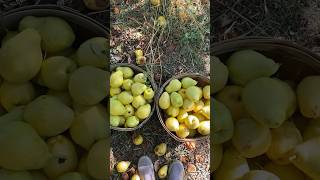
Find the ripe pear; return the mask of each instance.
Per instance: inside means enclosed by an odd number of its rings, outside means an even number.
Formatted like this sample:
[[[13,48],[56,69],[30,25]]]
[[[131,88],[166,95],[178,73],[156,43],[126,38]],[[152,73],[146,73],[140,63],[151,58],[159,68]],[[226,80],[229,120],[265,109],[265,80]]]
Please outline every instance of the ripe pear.
[[[94,142],[100,139],[108,137],[107,136],[106,126],[107,127],[108,127],[107,120],[108,116],[106,110],[106,109],[103,105],[99,104],[90,107],[75,118],[70,128],[70,133],[72,138],[75,143],[88,150]]]
[[[210,119],[210,106],[208,105],[206,105],[199,111],[201,115],[203,115],[206,119]]]
[[[303,133],[303,137],[304,141],[311,139],[315,137],[320,136],[320,119],[314,119],[309,121],[307,126],[304,130]]]
[[[155,148],[154,151],[157,156],[162,156],[166,153],[167,149],[167,144],[163,143],[158,144]]]
[[[151,0],[150,3],[154,6],[160,6],[161,1],[159,0]]]
[[[16,170],[25,170],[38,169],[43,168],[45,164],[51,156],[48,147],[44,141],[30,125],[24,122],[20,121],[11,122],[0,127],[0,142],[1,146],[0,151],[0,166],[7,169]]]
[[[229,147],[223,154],[222,162],[221,163],[217,170],[215,171],[214,175],[215,179],[220,180],[242,179],[240,178],[245,174],[250,171],[248,164],[245,158],[242,157],[239,152],[234,149]]]
[[[195,106],[195,103],[192,101],[188,99],[184,99],[183,104],[183,109],[188,112],[189,112],[193,110]]]
[[[80,104],[87,105],[93,105],[98,103],[102,100],[107,96],[107,72],[103,70],[93,67],[87,66],[83,66],[78,69],[71,74],[69,81],[69,91],[71,96],[73,100]]]
[[[212,160],[211,161],[210,165],[211,169],[210,167],[211,172],[215,172],[219,167],[222,161],[223,155],[223,146],[221,145],[215,145],[214,144],[212,153],[210,153],[210,159],[214,159]]]
[[[138,95],[138,96],[133,97],[132,106],[137,109],[138,108],[141,106],[146,104],[146,101],[142,95]]]
[[[185,120],[184,122],[189,129],[196,129],[198,128],[200,123],[198,118],[197,117],[193,115],[189,115]]]
[[[266,153],[269,159],[279,164],[290,164],[290,162],[288,154],[294,147],[303,142],[302,136],[301,136],[300,132],[292,122],[286,121],[278,128],[271,129],[272,141],[271,145]]]
[[[135,136],[133,140],[133,143],[136,145],[141,145],[143,142],[143,136],[139,134],[140,135]]]
[[[41,38],[38,32],[33,29],[26,29],[21,32],[6,42],[2,47],[0,53],[0,75],[7,81],[17,83],[27,82],[37,75],[41,67],[42,59],[42,54],[40,44]]]
[[[199,112],[192,114],[198,118],[200,122],[205,120],[209,120],[207,118],[203,116],[200,112]]]
[[[133,101],[133,97],[131,93],[132,92],[124,91],[122,92],[117,96],[119,98],[117,98],[123,105],[127,105],[131,103]]]
[[[183,97],[181,98],[186,99],[187,98],[186,93],[186,89],[181,89],[177,92]]]
[[[119,71],[119,70],[123,72],[123,75],[124,79],[128,79],[133,77],[134,73],[134,71],[129,67],[117,67],[116,70]]]
[[[319,81],[320,83],[320,76],[310,76],[306,77],[298,84],[297,89],[297,96],[299,104],[300,111],[302,115],[308,118],[319,118],[320,116],[320,109],[318,108],[320,105],[320,96],[319,92],[320,88]]]
[[[290,161],[299,169],[305,173],[308,176],[313,179],[320,179],[320,155],[319,151],[320,145],[320,136],[313,138],[302,143],[298,145],[294,148],[292,152],[292,156],[290,157]]]
[[[251,158],[259,156],[263,154],[267,151],[271,144],[271,134],[269,128],[249,118],[244,118],[237,121],[236,121],[234,130],[234,134],[232,138],[232,142],[235,148],[239,151],[242,156],[247,158]]]
[[[116,127],[120,126],[120,122],[121,120],[120,116],[110,116],[110,125],[114,127]]]
[[[121,89],[119,88],[110,88],[110,96],[113,96],[117,95],[121,93]]]
[[[29,171],[33,178],[33,180],[50,180],[48,178],[42,171],[38,170],[32,170],[34,171]]]
[[[69,139],[62,135],[57,135],[59,136],[52,137],[47,140],[47,144],[49,148],[50,153],[53,155],[50,159],[46,164],[43,169],[46,175],[51,179],[55,179],[59,176],[65,173],[75,170],[77,166],[78,160],[76,149],[73,143]]]
[[[135,83],[139,83],[143,84],[146,83],[147,79],[147,78],[144,73],[139,73],[135,75],[133,79]]]
[[[185,124],[181,124],[178,126],[178,130],[176,130],[176,135],[180,138],[185,138],[189,136],[190,134],[190,130]]]
[[[195,80],[189,77],[186,77],[181,80],[182,88],[187,89],[187,88],[192,86],[196,86],[198,82]]]
[[[34,179],[30,172],[26,171],[17,171],[2,169],[0,169],[0,179],[5,180],[34,180]]]
[[[163,92],[159,99],[159,107],[162,109],[167,109],[169,108],[171,104],[170,103],[170,96],[168,92]]]
[[[58,52],[67,48],[71,46],[73,43],[75,39],[75,35],[71,27],[66,21],[61,18],[55,17],[42,17],[26,16],[20,21],[19,26],[19,30],[21,31],[30,28],[37,30],[41,35],[42,39],[42,48],[47,52],[51,53]]]
[[[128,161],[120,161],[116,166],[116,168],[118,172],[119,173],[123,173],[127,171],[129,166],[130,166],[131,163]]]
[[[183,99],[181,95],[176,92],[172,92],[170,96],[170,101],[172,106],[177,107],[179,107],[183,106]]]
[[[129,104],[125,106],[126,111],[124,115],[125,118],[126,116],[126,118],[134,115],[135,112],[133,106]]]
[[[128,128],[133,128],[137,126],[139,123],[139,119],[135,116],[131,116],[127,118],[126,121],[125,126],[130,127]]]
[[[172,117],[170,117],[166,119],[165,124],[167,128],[171,131],[177,131],[179,128],[179,123],[177,119]]]
[[[108,48],[107,45],[107,39],[104,37],[94,37],[92,38],[87,40],[81,44],[76,53],[77,53],[77,63],[81,66],[92,66],[100,68],[104,68],[107,67],[107,53],[106,53]]]
[[[50,89],[47,93],[47,95],[49,95],[56,98],[62,102],[64,104],[70,107],[72,106],[72,99],[68,92],[66,91],[58,91],[52,90]]]
[[[280,178],[274,174],[270,172],[263,170],[252,170],[248,172],[240,179],[243,180],[280,180]]]
[[[24,120],[30,124],[39,134],[41,136],[46,137],[55,136],[63,132],[69,128],[74,119],[74,113],[72,109],[67,106],[57,99],[53,97],[46,95],[42,95],[37,98],[26,106],[24,114]],[[59,118],[56,118],[58,114]]]
[[[210,67],[212,67],[212,70],[210,70],[213,74],[213,91],[211,92],[215,93],[223,89],[226,84],[228,80],[229,72],[227,66],[222,63],[217,57],[213,56],[213,61]]]
[[[73,61],[68,58],[61,56],[53,56],[43,61],[41,68],[41,80],[42,78],[44,84],[49,88],[55,90],[66,90],[68,87],[69,78],[72,73],[76,70],[77,66]]]
[[[203,87],[202,91],[203,93],[203,97],[206,99],[210,99],[210,87],[208,84],[207,86]]]
[[[197,113],[198,112],[204,107],[204,102],[202,100],[198,100],[200,101],[195,102],[193,108],[193,112]]]
[[[177,117],[178,116],[180,111],[179,108],[171,106],[166,110],[166,114],[172,117]]]
[[[184,110],[180,110],[178,115],[177,118],[177,119],[179,123],[184,123],[185,120],[188,116],[188,112],[187,112]]]
[[[229,71],[229,76],[232,82],[235,84],[244,86],[246,83],[252,80],[262,77],[268,77],[276,73],[280,66],[279,64],[275,63],[272,59],[268,58],[261,54],[253,50],[242,50],[236,52],[231,55],[226,64],[227,64]]]
[[[213,140],[213,144],[220,144],[225,142],[231,139],[233,135],[234,131],[234,126],[231,114],[230,112],[225,105],[214,99],[213,100],[213,109],[215,109],[215,111],[213,111],[213,122],[214,120],[213,127],[213,134],[212,136]]]
[[[113,72],[110,77],[110,86],[113,88],[118,88],[122,86],[123,82],[123,72],[121,71],[115,71],[117,72]]]
[[[108,150],[108,140],[106,139],[102,139],[98,141],[90,148],[90,149],[88,153],[87,163],[88,169],[89,174],[94,178],[100,180],[105,180],[108,174],[107,169],[109,168],[108,165],[107,161],[108,161],[106,154],[106,153]]]
[[[305,175],[298,169],[294,166],[290,164],[291,165],[279,165],[275,163],[271,162],[272,163],[269,163],[264,166],[264,170],[265,170],[274,174],[280,178],[280,179],[297,180],[305,180]]]
[[[143,94],[145,99],[147,100],[151,100],[154,96],[154,92],[152,88],[147,88],[144,92]]]
[[[196,86],[190,86],[188,89],[187,87],[186,94],[188,98],[189,99],[194,102],[199,101],[202,97],[202,89]]]
[[[266,77],[262,77],[249,82],[244,88],[242,93],[242,97],[243,103],[245,107],[248,112],[254,119],[270,128],[275,128],[280,127],[283,122],[287,119],[289,114],[288,112],[291,111],[291,99],[288,93],[288,89],[284,85],[283,83],[278,80]]]
[[[202,121],[198,124],[200,125],[198,126],[197,130],[200,134],[205,136],[210,134],[210,121]]]
[[[35,97],[35,92],[33,86],[30,82],[20,83],[12,83],[5,81],[1,84],[0,91],[0,100],[3,107],[8,111],[17,106],[24,105],[25,105],[32,101]]]
[[[131,180],[140,180],[140,178],[138,174],[134,174],[131,178]]]
[[[163,179],[167,177],[168,169],[168,165],[163,165],[158,171],[158,177],[161,179]]]
[[[244,106],[242,99],[242,94],[243,88],[239,86],[233,85],[227,85],[216,95],[216,99],[223,103],[230,111],[232,115],[233,120],[235,120],[235,121],[242,118],[249,117],[249,116]]]
[[[137,82],[136,82],[132,84],[131,89],[132,95],[135,96],[141,95],[147,88],[148,87],[144,84]]]
[[[132,84],[134,83],[133,80],[129,79],[124,79],[123,81],[122,88],[128,91],[132,90],[131,89]]]
[[[167,86],[166,85],[165,91],[169,93],[175,92],[180,90],[182,85],[180,81],[178,79],[174,79],[172,80],[171,80]]]
[[[146,119],[148,116],[149,118],[149,116],[151,112],[151,106],[150,104],[146,104],[141,106],[136,110],[135,115],[135,116],[141,120]]]

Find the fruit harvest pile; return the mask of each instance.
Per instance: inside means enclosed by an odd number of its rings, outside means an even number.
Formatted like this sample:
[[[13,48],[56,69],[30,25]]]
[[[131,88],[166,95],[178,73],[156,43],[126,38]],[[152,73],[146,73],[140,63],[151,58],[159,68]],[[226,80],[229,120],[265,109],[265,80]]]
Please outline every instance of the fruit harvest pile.
[[[79,46],[75,43],[77,38],[70,24],[61,18],[53,17],[40,17],[26,16],[18,23],[18,29],[8,32],[1,42],[0,59],[0,73],[1,77],[0,96],[0,148],[0,179],[22,179],[26,180],[41,179],[55,179],[59,180],[82,179],[105,179],[107,172],[106,158],[107,146],[107,116],[105,102],[107,94],[106,90],[107,72],[103,69],[106,65],[106,54],[107,40],[103,37],[93,37],[85,41]]]
[[[169,83],[165,88],[165,92],[162,93],[159,99],[159,107],[165,111],[166,117],[165,124],[169,131],[175,132],[179,138],[192,138],[199,134],[205,136],[210,134],[210,86],[206,85],[203,87],[196,86],[199,82],[189,77],[184,77],[181,81],[177,79],[172,79]]]
[[[304,77],[300,82],[294,82],[290,80],[284,80],[277,78],[276,74],[281,66],[273,60],[254,50],[241,50],[231,54],[229,58],[220,60],[217,56],[213,58],[213,78],[214,84],[213,88],[214,98],[213,102],[215,111],[213,113],[214,120],[213,133],[213,140],[212,169],[215,180],[223,180],[240,179],[244,180],[263,179],[270,179],[274,180],[287,179],[301,180],[310,178],[316,180],[320,179],[320,85],[320,76],[316,75]]]
[[[117,67],[115,71],[111,73],[110,80],[110,125],[114,127],[134,128],[151,115],[151,103],[153,102],[154,92],[151,85],[147,85],[147,76],[142,72],[135,74],[133,70],[129,67],[122,66],[124,67]]]

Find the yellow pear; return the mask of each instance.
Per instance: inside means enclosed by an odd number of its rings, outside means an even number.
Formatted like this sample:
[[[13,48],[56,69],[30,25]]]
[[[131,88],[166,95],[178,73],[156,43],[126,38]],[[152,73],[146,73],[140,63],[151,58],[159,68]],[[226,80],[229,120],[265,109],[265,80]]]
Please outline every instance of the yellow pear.
[[[70,107],[72,106],[72,99],[68,92],[66,91],[58,91],[52,90],[50,89],[47,93],[47,95],[49,95],[56,98],[62,102],[64,104]]]
[[[146,101],[142,95],[139,95],[134,97],[132,102],[132,106],[137,109],[138,108],[141,106],[146,104]]]
[[[170,94],[169,96],[168,92],[163,92],[159,99],[159,107],[162,109],[168,109],[170,106]]]
[[[146,83],[147,79],[147,78],[144,73],[139,73],[135,75],[133,79],[134,81],[134,82],[143,84]]]
[[[123,76],[125,79],[132,78],[134,74],[134,71],[129,67],[117,67],[116,70],[118,71],[122,71],[123,75]]]
[[[113,96],[117,95],[121,93],[121,89],[119,88],[110,88],[110,96]]]
[[[202,91],[203,91],[203,97],[206,99],[210,99],[210,86],[208,85],[204,87]]]
[[[166,119],[165,124],[167,128],[171,131],[177,131],[179,128],[179,123],[177,119],[172,117],[170,117]]]
[[[118,115],[124,115],[126,111],[125,107],[119,100],[111,99],[110,100],[110,111],[111,115],[117,116]]]
[[[107,53],[106,53],[108,49],[107,44],[107,39],[104,37],[94,37],[87,40],[81,44],[76,53],[77,53],[77,61],[80,67],[81,66],[94,66],[100,68],[106,68],[107,66]]]
[[[198,124],[200,125],[198,126],[197,130],[200,134],[205,136],[210,134],[210,121],[202,121]]]
[[[202,89],[196,86],[189,86],[191,87],[187,88],[186,93],[187,97],[192,101],[194,102],[199,101],[202,97]]]
[[[135,112],[134,109],[132,105],[128,104],[129,105],[125,105],[126,113],[125,111],[124,117],[126,118],[134,115]]]
[[[105,154],[108,150],[108,146],[109,144],[107,139],[101,139],[94,144],[93,144],[88,153],[87,162],[88,172],[90,175],[92,177],[98,180],[103,180],[107,177],[108,173],[106,170],[106,169],[110,168],[107,166],[107,162],[108,160]]]
[[[196,113],[200,111],[204,106],[204,102],[202,100],[198,100],[200,101],[194,102],[193,111]]]
[[[121,161],[117,163],[116,168],[119,173],[123,173],[127,171],[131,163],[128,161]]]
[[[140,180],[140,178],[138,174],[134,174],[131,178],[130,180]]]
[[[186,93],[186,89],[181,89],[177,92],[183,97],[181,98],[186,99],[187,98]]]
[[[112,73],[110,77],[110,86],[113,88],[118,88],[122,86],[123,82],[123,72],[121,71],[116,71]]]
[[[168,169],[168,165],[164,165],[161,167],[160,168],[158,171],[158,177],[161,179],[163,179],[167,177]]]
[[[131,103],[133,101],[133,97],[131,93],[132,92],[124,91],[122,92],[119,94],[118,94],[117,98],[123,105],[127,105]]]
[[[161,2],[160,0],[150,0],[150,3],[154,6],[159,6]]]
[[[203,115],[206,119],[210,119],[210,107],[211,106],[207,105],[205,106],[199,111],[201,115]]]
[[[144,92],[143,94],[145,99],[147,100],[151,100],[154,96],[154,92],[152,88],[147,88]]]
[[[188,112],[187,112],[184,110],[180,110],[178,116],[177,117],[177,121],[178,119],[179,123],[184,123],[185,120],[188,116]]]
[[[128,79],[124,79],[123,81],[122,88],[128,91],[131,91],[131,87],[134,82],[132,81],[134,80]]]
[[[189,115],[185,120],[184,123],[185,121],[185,123],[189,129],[197,129],[199,127],[199,123],[200,123],[198,118],[197,117],[193,115]]]
[[[167,144],[163,143],[158,144],[155,148],[154,151],[157,156],[162,156],[166,153],[167,149]]]
[[[18,83],[26,82],[30,80],[37,75],[41,67],[42,59],[42,54],[40,44],[41,38],[38,32],[33,29],[26,29],[21,32],[6,42],[2,47],[0,53],[0,74],[6,81]]]
[[[180,111],[179,108],[171,106],[166,110],[166,114],[172,117],[177,117]]]
[[[183,104],[183,109],[188,112],[189,112],[193,110],[195,106],[195,103],[192,101],[188,99],[184,99]]]
[[[166,18],[163,16],[159,16],[157,20],[157,24],[162,27],[164,27],[167,23]]]
[[[168,85],[167,85],[165,89],[166,91],[166,92],[170,93],[175,92],[180,90],[182,85],[181,86],[181,82],[177,79],[174,79],[170,81]]]
[[[146,85],[139,82],[136,82],[132,84],[131,89],[132,95],[135,96],[141,95],[147,88],[147,87]]]
[[[187,88],[192,86],[196,86],[198,82],[195,80],[189,77],[186,77],[181,80],[182,86],[182,88],[187,89]]]
[[[34,179],[30,172],[26,171],[17,171],[2,169],[0,169],[0,179],[5,180],[34,180]]]
[[[1,43],[2,46],[10,39],[17,35],[19,32],[17,31],[7,31],[6,35],[2,38]]]
[[[136,127],[139,123],[139,119],[135,116],[131,116],[127,118],[126,121],[125,125],[130,128],[132,128]]]
[[[114,127],[116,127],[120,126],[120,122],[121,120],[120,116],[112,116],[111,114],[110,119],[110,125]]]
[[[179,107],[183,106],[183,99],[181,95],[176,92],[172,92],[170,96],[170,101],[172,106],[177,107]]]
[[[135,115],[135,116],[141,120],[146,119],[148,116],[149,118],[149,116],[151,112],[151,106],[150,104],[146,104],[141,106],[136,110]]]
[[[212,56],[213,60],[211,66],[210,65],[210,70],[213,74],[213,93],[215,93],[223,89],[226,84],[228,80],[229,72],[227,66],[222,63],[218,57]]]
[[[176,135],[180,138],[185,138],[190,135],[190,129],[188,129],[188,127],[184,124],[180,124],[178,128],[178,130],[176,130]]]
[[[139,134],[140,135],[135,136],[133,140],[133,143],[136,145],[141,145],[143,142],[143,136]]]
[[[24,118],[23,117],[25,106],[20,106],[13,108],[11,111],[0,116],[0,127],[8,123],[16,121],[23,121]]]
[[[65,57],[61,56],[53,56],[43,61],[40,74],[41,74],[41,78],[46,86],[51,89],[58,90],[63,90],[67,89],[70,75],[77,68],[75,62]]]
[[[80,104],[87,105],[92,105],[97,104],[104,99],[107,95],[107,71],[93,67],[87,66],[83,66],[78,69],[71,74],[69,81],[69,91],[71,96],[74,101]]]

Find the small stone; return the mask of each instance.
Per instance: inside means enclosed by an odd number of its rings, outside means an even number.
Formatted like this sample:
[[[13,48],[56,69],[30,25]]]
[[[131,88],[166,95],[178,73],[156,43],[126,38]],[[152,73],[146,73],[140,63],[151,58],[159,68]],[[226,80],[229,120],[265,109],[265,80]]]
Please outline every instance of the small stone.
[[[191,173],[196,172],[196,166],[194,164],[190,163],[187,165],[187,172]]]
[[[187,149],[192,150],[194,150],[196,147],[196,142],[186,142],[185,144]]]

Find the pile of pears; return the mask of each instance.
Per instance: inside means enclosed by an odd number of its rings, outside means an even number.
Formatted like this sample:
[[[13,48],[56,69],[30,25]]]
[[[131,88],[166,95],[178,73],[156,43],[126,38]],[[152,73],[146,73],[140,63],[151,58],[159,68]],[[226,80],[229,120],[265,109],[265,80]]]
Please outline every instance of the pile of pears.
[[[141,72],[135,74],[135,72],[129,67],[125,66],[121,66],[116,68],[114,72],[111,73],[110,80],[110,125],[113,127],[134,128],[136,127],[151,115],[152,107],[151,103],[153,102],[154,95],[154,91],[148,81],[147,75]]]
[[[279,68],[286,68],[277,63],[272,59],[254,50],[247,49],[234,52],[229,58],[221,60],[214,56],[212,65],[214,82],[213,89],[213,140],[211,144],[213,149],[211,159],[211,169],[216,180],[256,180],[261,179],[280,180],[300,180],[309,179],[320,180],[320,75],[307,76],[297,81],[286,79],[280,79],[277,75]]]
[[[198,81],[190,77],[185,77],[180,80],[176,79],[171,80],[165,88],[159,99],[158,105],[163,111],[165,115],[165,124],[168,130],[175,133],[179,138],[193,138],[197,136],[206,136],[210,134],[210,85],[206,85],[202,87],[196,86],[198,85]]]
[[[103,69],[107,63],[105,52],[107,47],[107,39],[103,37],[94,37],[83,42],[78,46],[75,42],[77,38],[70,24],[58,17],[43,17],[25,16],[19,23],[17,30],[8,32],[1,42],[0,59],[0,179],[9,180],[30,180],[39,179],[44,180],[48,179],[57,180],[88,180],[92,179],[101,180],[106,179],[107,159],[106,155],[107,149],[107,117],[106,106],[103,102],[107,96],[107,71]]]

